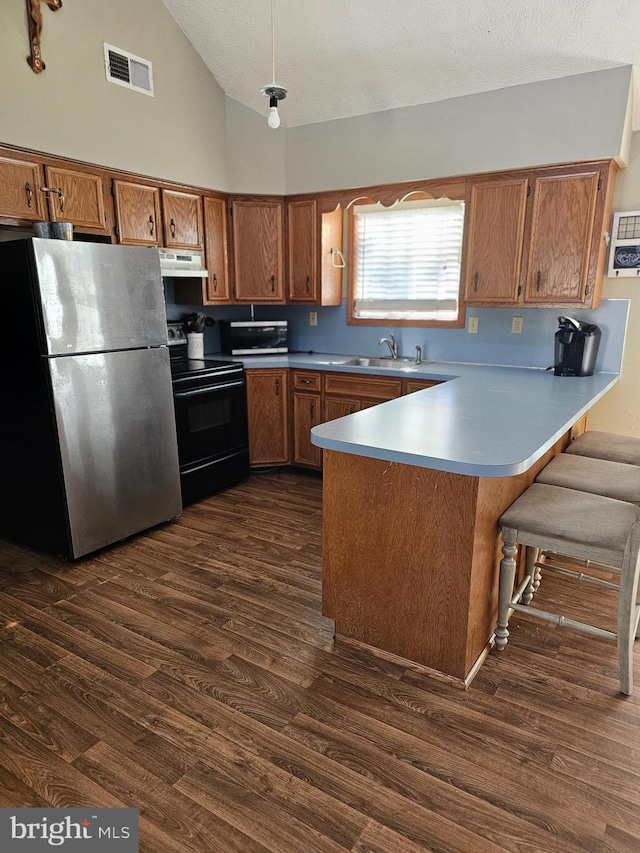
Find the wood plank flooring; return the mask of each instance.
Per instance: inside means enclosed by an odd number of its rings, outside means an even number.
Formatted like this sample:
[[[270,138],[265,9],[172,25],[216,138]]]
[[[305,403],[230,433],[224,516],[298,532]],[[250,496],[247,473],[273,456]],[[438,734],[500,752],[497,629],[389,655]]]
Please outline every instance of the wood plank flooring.
[[[606,853],[640,851],[640,658],[635,696],[619,696],[614,645],[516,615],[505,653],[492,653],[467,692],[333,640],[333,624],[321,616],[321,481],[300,475],[279,473],[260,476],[187,509],[180,520],[71,565],[0,541],[0,806],[131,806],[140,808],[141,850],[147,853],[346,853],[479,853],[552,851]],[[612,627],[616,604],[606,591],[585,589],[578,600],[564,597],[577,616],[589,605],[598,609],[603,627]],[[537,598],[563,599],[561,580],[545,577]]]

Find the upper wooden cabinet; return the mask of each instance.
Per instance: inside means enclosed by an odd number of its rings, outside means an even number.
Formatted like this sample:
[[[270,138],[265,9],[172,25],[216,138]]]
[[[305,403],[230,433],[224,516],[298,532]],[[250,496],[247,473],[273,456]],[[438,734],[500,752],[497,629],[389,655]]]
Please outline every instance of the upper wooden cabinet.
[[[518,299],[519,278],[522,253],[528,185],[527,178],[482,181],[471,184],[465,226],[467,236],[464,293],[464,299],[467,304],[480,303],[484,304],[514,302]]]
[[[206,296],[205,303],[210,304],[229,303],[231,298],[229,279],[228,239],[226,201],[222,198],[204,197],[205,246],[205,264],[210,276],[205,280]]]
[[[39,191],[40,187],[44,185],[44,179],[42,167],[39,163],[26,160],[15,159],[11,157],[0,157],[0,215],[7,218],[36,221],[45,219],[44,211],[46,207],[43,196]]]
[[[77,229],[105,233],[109,230],[105,205],[104,180],[102,175],[78,169],[70,169],[57,166],[45,165],[46,186],[39,189],[48,197],[50,221],[71,221]]]
[[[598,237],[593,233],[598,194],[603,184],[599,169],[594,169],[574,174],[564,174],[539,177],[534,180],[529,247],[527,260],[524,297],[526,302],[575,304],[587,301],[594,282],[589,279],[592,240]]]
[[[318,272],[317,268],[318,252],[317,202],[313,200],[287,202],[287,231],[289,259],[288,274],[288,302],[313,302],[317,301],[318,279]]]
[[[199,194],[161,188],[165,248],[180,248],[198,250],[203,249],[203,229],[202,198]]]
[[[114,199],[118,241],[122,244],[148,246],[161,245],[160,193],[157,187],[117,179],[113,179],[112,186]]]
[[[287,296],[289,302],[325,305],[339,305],[342,297],[342,210],[339,206],[333,211],[321,215],[316,199],[306,200],[291,200],[287,204],[288,288]]]
[[[262,201],[233,199],[231,203],[234,266],[235,276],[234,296],[236,302],[257,303],[284,303],[283,270],[283,203],[279,201]]]
[[[490,180],[472,183],[469,188],[464,285],[465,304],[511,306],[519,304],[555,307],[571,306],[593,308],[599,305],[606,252],[605,234],[610,220],[616,166],[613,161],[549,168],[495,176]]]

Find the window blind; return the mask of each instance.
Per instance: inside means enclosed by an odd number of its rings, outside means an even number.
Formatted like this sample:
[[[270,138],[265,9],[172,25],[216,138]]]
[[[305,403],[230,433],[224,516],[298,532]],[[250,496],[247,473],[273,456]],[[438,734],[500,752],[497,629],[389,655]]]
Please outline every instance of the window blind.
[[[454,320],[458,317],[461,258],[464,218],[464,202],[444,199],[405,203],[389,209],[376,205],[361,205],[354,208],[356,230],[354,316],[362,318],[419,319]]]

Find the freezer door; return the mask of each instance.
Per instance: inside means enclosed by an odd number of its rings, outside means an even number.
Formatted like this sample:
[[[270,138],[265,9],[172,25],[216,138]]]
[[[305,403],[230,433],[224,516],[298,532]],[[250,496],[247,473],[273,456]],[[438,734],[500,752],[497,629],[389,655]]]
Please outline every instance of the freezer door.
[[[167,343],[166,316],[158,249],[120,246],[59,240],[33,239],[34,285],[42,317],[43,335],[43,351],[45,355],[71,354],[163,345]]]
[[[182,512],[175,422],[168,348],[157,348],[47,359],[50,370],[71,538],[71,557],[78,557],[176,516]]]

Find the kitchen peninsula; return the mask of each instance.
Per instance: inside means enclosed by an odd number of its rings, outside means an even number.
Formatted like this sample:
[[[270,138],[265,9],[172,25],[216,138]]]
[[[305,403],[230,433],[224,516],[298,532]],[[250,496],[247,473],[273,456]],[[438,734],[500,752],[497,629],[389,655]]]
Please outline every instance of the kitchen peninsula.
[[[543,370],[434,362],[424,366],[441,384],[313,428],[312,443],[324,449],[323,548],[323,613],[336,621],[336,634],[419,664],[461,684],[469,684],[488,650],[497,608],[498,519],[504,510],[525,490],[545,464],[566,445],[573,427],[618,380],[617,373],[600,373],[587,378],[559,378]]]

